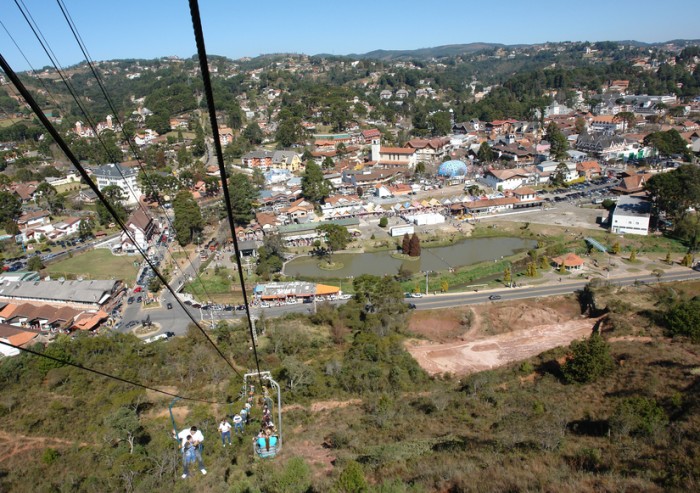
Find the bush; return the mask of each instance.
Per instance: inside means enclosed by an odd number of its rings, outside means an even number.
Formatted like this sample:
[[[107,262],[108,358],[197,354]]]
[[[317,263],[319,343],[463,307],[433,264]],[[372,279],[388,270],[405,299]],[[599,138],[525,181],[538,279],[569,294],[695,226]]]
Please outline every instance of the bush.
[[[694,298],[694,299],[678,303],[669,309],[664,318],[665,324],[670,334],[674,336],[679,335],[689,336],[695,342],[700,341],[700,298]]]
[[[382,217],[379,222],[379,227],[386,228],[388,224],[388,218],[384,217]]]
[[[610,354],[610,349],[608,343],[598,334],[593,334],[588,340],[575,341],[569,346],[573,356],[565,363],[562,369],[563,375],[567,382],[590,383],[607,374],[613,369],[613,360]]]
[[[631,434],[650,436],[654,434],[657,430],[666,425],[668,418],[663,408],[653,399],[637,396],[624,399],[617,407],[610,419],[610,424],[611,428],[616,434],[625,436]]]

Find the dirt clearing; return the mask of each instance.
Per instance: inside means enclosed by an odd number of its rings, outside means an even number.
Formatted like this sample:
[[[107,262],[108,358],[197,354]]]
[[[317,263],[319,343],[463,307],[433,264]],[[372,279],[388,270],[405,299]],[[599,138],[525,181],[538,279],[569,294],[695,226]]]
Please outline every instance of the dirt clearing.
[[[430,374],[450,373],[460,375],[486,370],[529,358],[552,348],[569,345],[571,341],[589,336],[597,320],[580,317],[578,304],[571,298],[559,297],[543,300],[521,301],[475,305],[447,311],[427,311],[415,313],[409,327],[414,334],[427,338],[432,342],[413,340],[407,343],[407,349],[423,368]]]

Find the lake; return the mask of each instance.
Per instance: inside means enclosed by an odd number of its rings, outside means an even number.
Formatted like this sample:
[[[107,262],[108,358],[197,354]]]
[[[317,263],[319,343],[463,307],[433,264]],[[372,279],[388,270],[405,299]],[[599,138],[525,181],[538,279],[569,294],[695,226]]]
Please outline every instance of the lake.
[[[433,248],[422,248],[420,259],[415,261],[404,261],[391,257],[392,251],[353,254],[343,253],[333,255],[333,261],[344,264],[342,269],[330,271],[322,270],[318,266],[320,260],[316,257],[299,257],[286,264],[284,271],[285,275],[294,277],[336,279],[355,277],[365,274],[384,275],[395,275],[401,267],[412,272],[427,271],[441,271],[509,256],[519,251],[536,248],[536,241],[505,237],[477,238],[462,240],[452,245]]]

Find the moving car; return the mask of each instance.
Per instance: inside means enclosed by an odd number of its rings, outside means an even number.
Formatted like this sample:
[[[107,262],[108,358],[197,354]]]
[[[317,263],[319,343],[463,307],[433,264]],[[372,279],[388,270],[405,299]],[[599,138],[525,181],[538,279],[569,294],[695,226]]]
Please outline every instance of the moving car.
[[[502,298],[501,295],[495,294],[489,296],[489,300],[500,300]]]
[[[169,302],[166,304],[166,308],[169,310],[171,310],[173,307],[172,303]]]

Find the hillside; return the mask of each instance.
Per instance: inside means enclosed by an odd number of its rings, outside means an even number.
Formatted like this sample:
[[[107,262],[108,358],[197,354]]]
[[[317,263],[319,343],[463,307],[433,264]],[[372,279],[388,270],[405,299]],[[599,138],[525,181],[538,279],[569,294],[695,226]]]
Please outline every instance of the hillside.
[[[411,50],[375,50],[362,54],[351,54],[346,56],[353,58],[361,58],[383,60],[387,61],[396,60],[423,59],[423,60],[435,58],[451,57],[469,54],[488,49],[505,47],[507,46],[499,43],[491,43],[473,42],[475,43],[446,45],[434,47]]]
[[[593,286],[588,294],[548,300],[538,314],[556,323],[579,317],[581,304],[605,315],[597,326],[606,342],[590,355],[600,366],[581,366],[580,346],[554,349],[525,360],[459,378],[442,374],[429,378],[403,349],[407,337],[424,337],[425,313],[409,324],[402,304],[394,304],[391,285],[375,286],[373,301],[377,310],[366,314],[354,301],[339,310],[321,304],[315,317],[295,316],[265,321],[266,335],[258,343],[262,368],[271,369],[284,389],[284,451],[272,461],[253,460],[250,439],[261,414],[255,406],[253,423],[231,448],[222,448],[215,430],[220,417],[243,406],[236,398],[241,384],[197,331],[174,341],[144,345],[131,336],[112,335],[58,340],[46,352],[190,397],[221,402],[234,398],[231,406],[181,401],[173,408],[177,426],[198,425],[205,434],[204,460],[208,473],[182,480],[179,455],[170,436],[169,397],[137,389],[49,361],[23,356],[2,360],[0,368],[3,453],[0,457],[0,490],[21,492],[48,491],[247,491],[294,492],[357,491],[395,492],[564,490],[569,491],[692,491],[698,489],[700,358],[695,344],[683,338],[671,339],[658,323],[670,307],[699,294],[698,282],[619,289],[604,285]],[[516,313],[529,310],[521,301],[480,308],[474,317],[445,312],[434,313],[433,324],[443,328],[437,337],[477,337],[509,330]],[[220,325],[211,333],[218,346],[242,368],[253,367],[244,327]]]

